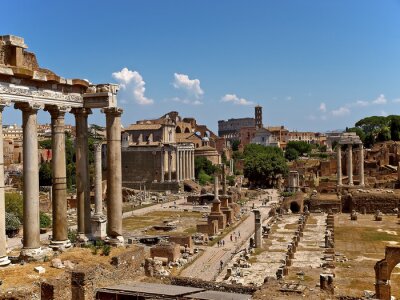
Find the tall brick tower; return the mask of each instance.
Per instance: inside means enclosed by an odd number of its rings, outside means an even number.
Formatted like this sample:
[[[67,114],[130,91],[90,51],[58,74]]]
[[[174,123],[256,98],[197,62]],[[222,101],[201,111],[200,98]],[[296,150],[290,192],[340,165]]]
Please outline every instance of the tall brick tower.
[[[263,127],[262,118],[262,107],[258,105],[255,108],[255,123],[256,129],[259,129]]]

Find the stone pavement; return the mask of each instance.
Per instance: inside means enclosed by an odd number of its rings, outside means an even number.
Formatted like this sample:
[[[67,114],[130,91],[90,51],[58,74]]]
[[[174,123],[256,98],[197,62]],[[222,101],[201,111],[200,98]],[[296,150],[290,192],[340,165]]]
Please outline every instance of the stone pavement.
[[[192,263],[180,273],[180,276],[185,277],[196,278],[208,281],[215,280],[220,272],[220,261],[223,261],[224,266],[229,262],[234,255],[249,239],[254,232],[254,219],[253,215],[250,211],[247,218],[237,227],[233,230],[236,234],[237,242],[233,237],[233,241],[230,241],[230,233],[224,238],[225,244],[222,248],[215,245],[211,247],[206,247],[203,253]],[[248,206],[252,207],[253,203],[257,206],[259,202],[268,197],[268,194],[263,194],[259,199],[249,202],[248,201]],[[260,210],[263,216],[267,216],[271,208],[271,207],[261,207]],[[269,203],[277,203],[277,192],[272,190],[273,192],[273,200]],[[240,231],[240,238],[238,235]]]

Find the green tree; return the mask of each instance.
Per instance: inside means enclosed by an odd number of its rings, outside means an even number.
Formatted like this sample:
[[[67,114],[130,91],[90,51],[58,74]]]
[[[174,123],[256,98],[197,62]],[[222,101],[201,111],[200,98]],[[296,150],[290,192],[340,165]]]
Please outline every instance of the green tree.
[[[383,127],[382,127],[378,133],[376,139],[376,141],[380,142],[387,141],[391,140],[390,128],[387,126]]]
[[[206,158],[204,157],[195,157],[195,174],[196,178],[199,178],[200,171],[202,171],[206,174],[210,176],[211,176],[217,171],[218,167],[212,164],[213,163]]]
[[[51,164],[47,162],[40,165],[39,174],[39,185],[42,186],[51,186],[52,184],[52,173]]]
[[[312,145],[304,141],[292,141],[288,142],[286,147],[286,151],[292,148],[293,149],[295,149],[299,154],[300,155],[306,154],[310,154],[312,149]]]
[[[39,141],[39,147],[43,149],[52,149],[52,143],[51,139],[47,139],[45,140]]]
[[[391,139],[395,141],[400,141],[400,116],[389,116],[391,119],[390,125],[390,129]]]
[[[355,126],[361,128],[365,134],[370,134],[368,133],[376,134],[384,127],[389,125],[390,119],[389,121],[386,117],[380,116],[371,116],[362,119],[355,123]]]
[[[288,148],[290,149],[286,149],[285,154],[285,158],[290,161],[296,160],[299,156],[299,154],[297,150],[293,148]]]
[[[240,142],[239,140],[236,140],[232,141],[231,145],[232,151],[238,151],[239,149]]]
[[[246,146],[244,152],[245,156],[244,161],[244,176],[249,179],[250,182],[256,185],[264,185],[271,186],[276,179],[287,174],[288,168],[282,150],[277,147],[268,147],[260,145],[253,145],[251,144]]]

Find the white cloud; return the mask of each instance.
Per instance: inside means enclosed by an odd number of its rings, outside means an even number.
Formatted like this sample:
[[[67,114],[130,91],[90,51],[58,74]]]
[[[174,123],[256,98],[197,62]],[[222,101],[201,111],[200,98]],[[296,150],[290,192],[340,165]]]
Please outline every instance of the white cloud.
[[[326,112],[327,111],[326,104],[322,102],[320,105],[319,110],[323,112]]]
[[[380,94],[378,98],[372,101],[373,104],[386,104],[387,102],[387,100],[383,94]]]
[[[398,98],[391,101],[394,103],[400,103],[400,98]]]
[[[221,98],[221,102],[229,102],[233,103],[237,105],[251,105],[255,104],[253,102],[243,98],[239,98],[236,94],[227,94]]]
[[[388,114],[386,111],[382,110],[380,113],[380,115],[385,117],[389,115]]]
[[[198,99],[194,100],[189,99],[185,98],[183,99],[178,97],[174,97],[173,99],[172,97],[172,101],[173,101],[185,104],[197,105],[201,105],[204,103]]]
[[[287,95],[286,100],[291,101],[293,99],[292,96],[288,96]]]
[[[341,107],[336,110],[332,110],[332,112],[331,112],[333,116],[340,116],[338,117],[343,116],[349,114],[350,114],[350,112],[349,108],[343,106]]]
[[[121,71],[112,73],[112,77],[118,82],[122,90],[126,91],[125,97],[129,99],[129,98],[133,97],[135,102],[141,105],[146,105],[153,104],[155,100],[145,97],[145,82],[140,74],[136,71],[132,71],[125,67]],[[128,101],[124,99],[120,102],[125,103]],[[122,93],[122,94],[124,98],[124,93]]]
[[[355,106],[363,106],[361,107],[367,106],[369,105],[368,101],[358,100],[357,102],[356,100]]]
[[[189,94],[195,96],[196,98],[200,98],[204,93],[200,86],[200,80],[198,79],[190,79],[188,75],[182,74],[174,73],[174,80],[173,85],[176,89],[180,89],[185,91]]]

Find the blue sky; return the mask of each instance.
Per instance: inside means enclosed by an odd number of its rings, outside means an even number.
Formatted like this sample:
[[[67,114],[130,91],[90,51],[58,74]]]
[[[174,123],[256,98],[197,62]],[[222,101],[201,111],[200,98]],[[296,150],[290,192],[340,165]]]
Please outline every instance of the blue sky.
[[[171,110],[177,110],[184,116],[194,117],[215,130],[219,119],[253,116],[254,104],[263,105],[264,125],[284,125],[290,129],[321,131],[352,126],[358,119],[371,115],[400,114],[400,1],[391,0],[293,1],[286,0],[266,1],[189,1],[150,1],[22,1],[4,1],[0,22],[1,34],[12,34],[24,37],[29,49],[37,54],[40,65],[68,78],[85,78],[94,83],[114,82],[122,84],[119,96],[119,104],[124,109],[123,124],[127,125],[139,119],[158,117]],[[4,123],[21,123],[20,112],[9,108],[4,115]],[[88,122],[104,124],[104,116],[96,112]],[[40,114],[40,122],[50,122],[50,117],[44,112]],[[74,122],[70,115],[67,121]]]

